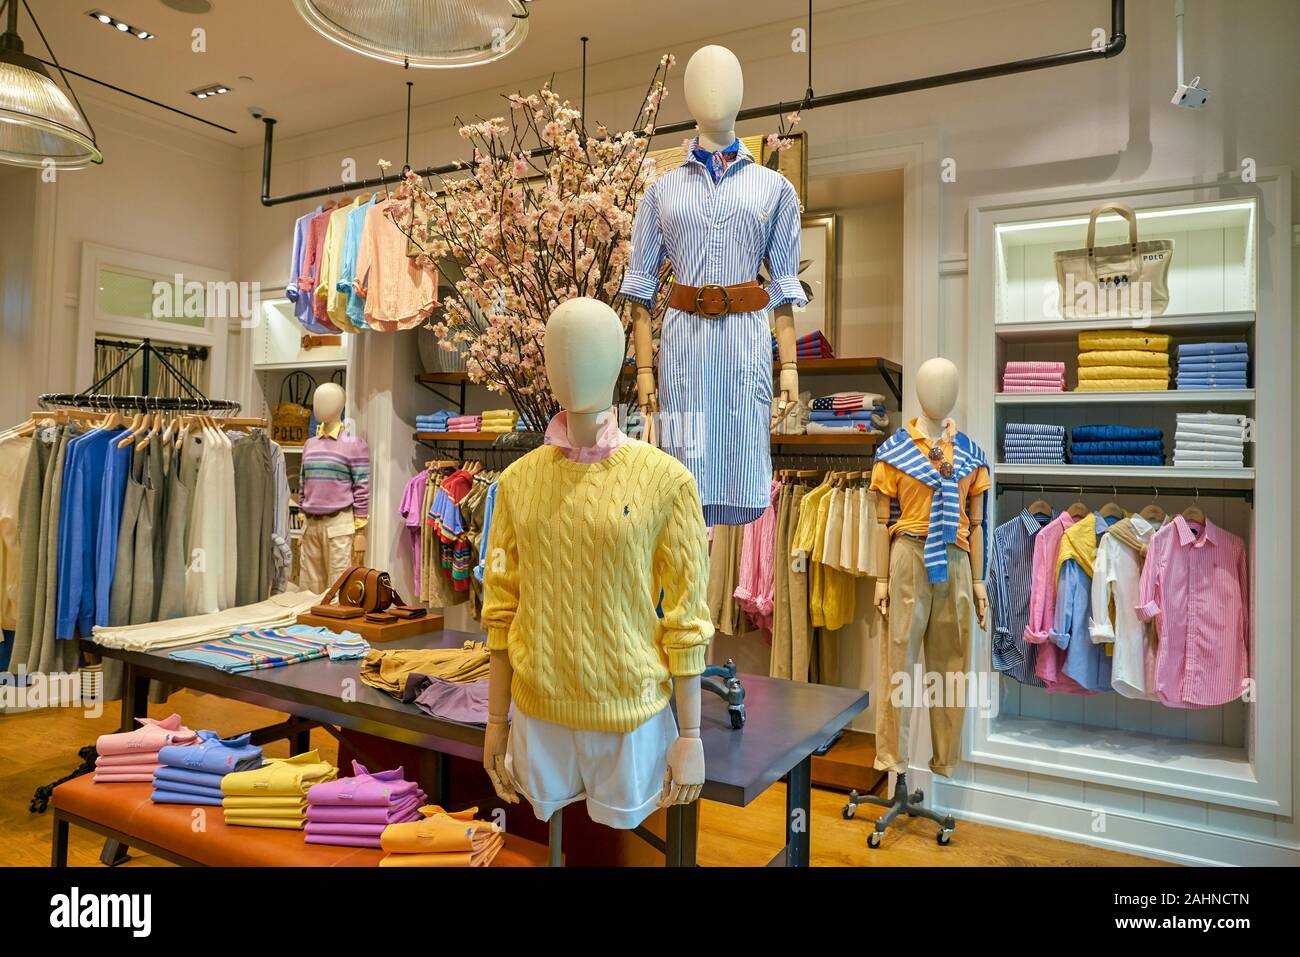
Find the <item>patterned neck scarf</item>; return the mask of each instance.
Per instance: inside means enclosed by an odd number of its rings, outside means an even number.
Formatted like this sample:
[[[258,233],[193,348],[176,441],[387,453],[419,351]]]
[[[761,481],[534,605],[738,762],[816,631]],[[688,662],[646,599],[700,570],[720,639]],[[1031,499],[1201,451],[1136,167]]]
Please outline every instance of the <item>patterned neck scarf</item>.
[[[988,463],[984,453],[965,433],[956,432],[950,421],[945,423],[945,440],[951,439],[953,460],[949,463],[943,451],[943,441],[933,446],[928,456],[906,428],[900,428],[876,450],[875,461],[887,464],[933,489],[929,526],[923,553],[928,579],[931,583],[946,582],[948,578],[946,545],[956,543],[961,512],[958,483],[966,476]]]
[[[725,150],[712,152],[704,149],[698,145],[698,138],[692,150],[693,156],[701,162],[709,172],[715,182],[719,181],[729,166],[735,162],[740,153],[740,142],[737,137]]]

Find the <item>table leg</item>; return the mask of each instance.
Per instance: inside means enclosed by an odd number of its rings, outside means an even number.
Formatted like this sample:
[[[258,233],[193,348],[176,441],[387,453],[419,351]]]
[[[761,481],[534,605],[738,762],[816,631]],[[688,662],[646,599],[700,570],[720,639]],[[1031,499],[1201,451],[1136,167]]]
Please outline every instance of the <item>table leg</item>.
[[[294,733],[291,738],[292,754],[301,754],[311,750],[311,727],[305,729]]]
[[[809,834],[811,815],[811,754],[790,770],[787,780],[787,829],[786,866],[807,867],[810,863],[810,843]]]
[[[563,807],[553,813],[548,823],[548,867],[563,867],[562,849],[563,837]]]
[[[431,802],[442,807],[447,807],[450,800],[450,757],[445,753],[427,750],[421,751],[417,777],[419,785]]]
[[[123,664],[123,694],[121,702],[121,715],[120,730],[124,732],[131,731],[137,727],[136,718],[147,716],[149,679],[138,676],[133,666],[127,662]]]
[[[100,855],[100,862],[106,866],[113,867],[125,862],[128,858],[128,846],[110,837],[105,842]]]
[[[696,867],[696,854],[698,831],[698,810],[699,802],[695,801],[688,805],[672,805],[666,811],[665,864],[668,867]]]
[[[67,868],[68,862],[69,822],[60,815],[56,809],[53,819],[51,866],[55,868]]]

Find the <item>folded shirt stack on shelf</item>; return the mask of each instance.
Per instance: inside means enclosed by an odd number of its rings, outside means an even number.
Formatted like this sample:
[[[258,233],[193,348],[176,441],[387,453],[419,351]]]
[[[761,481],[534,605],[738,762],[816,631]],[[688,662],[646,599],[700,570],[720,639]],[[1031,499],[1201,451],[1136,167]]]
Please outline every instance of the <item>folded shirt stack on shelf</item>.
[[[1178,367],[1176,384],[1178,390],[1247,389],[1247,375],[1249,358],[1248,345],[1244,342],[1221,342],[1217,343],[1188,343],[1178,345]]]
[[[1065,363],[1056,361],[1007,361],[1004,366],[1002,391],[1010,393],[1028,393],[1063,392],[1065,384]]]
[[[450,813],[439,807],[430,805],[419,808],[420,819],[410,823],[393,824],[383,830],[380,846],[388,853],[380,862],[380,867],[485,867],[490,865],[504,844],[504,834],[495,823],[474,819],[477,807]]]
[[[813,399],[805,430],[807,434],[844,434],[852,432],[882,436],[889,423],[884,395],[855,391],[835,393]]]
[[[154,803],[219,806],[223,804],[222,780],[227,774],[259,768],[263,762],[262,748],[250,743],[251,733],[222,740],[214,731],[200,730],[196,742],[190,745],[162,747],[159,752],[160,767],[154,772],[151,799]]]
[[[528,415],[524,414],[519,414],[513,430],[523,432],[544,432],[547,423],[534,424]]]
[[[1085,392],[1135,391],[1164,391],[1169,389],[1170,367],[1168,351],[1170,340],[1168,335],[1122,330],[1103,330],[1078,333],[1079,354],[1078,385],[1076,391]]]
[[[1177,418],[1174,453],[1174,466],[1208,468],[1206,467],[1237,468],[1244,467],[1245,415],[1206,412],[1202,413],[1178,413]]]
[[[226,774],[221,781],[224,821],[228,825],[281,828],[302,830],[307,820],[307,793],[314,785],[334,780],[337,776],[337,768],[321,759],[316,749],[289,758],[268,760],[259,768]]]
[[[482,420],[481,416],[475,415],[459,415],[450,417],[448,421],[446,431],[449,432],[481,432]]]
[[[307,793],[307,822],[305,832],[305,843],[380,848],[382,834],[388,825],[417,820],[427,797],[414,781],[405,780],[402,768],[370,774],[363,765],[354,760],[352,764],[353,776],[313,785]]]
[[[796,359],[811,359],[834,358],[833,348],[820,330],[815,330],[800,337],[796,341]],[[773,361],[779,360],[779,347],[776,335],[771,335]]]
[[[416,429],[420,432],[447,432],[449,420],[452,416],[451,411],[441,410],[436,412],[417,415],[416,422]]]
[[[481,430],[485,432],[502,433],[514,431],[519,420],[519,413],[513,409],[484,410],[481,417]]]
[[[1062,464],[1066,463],[1065,428],[1057,425],[1028,423],[1007,423],[1004,429],[1003,446],[1003,462],[1007,464]]]
[[[294,624],[270,628],[235,628],[226,638],[199,646],[170,652],[169,657],[211,666],[229,673],[237,673],[281,667],[328,656],[332,660],[362,659],[370,649],[369,643],[357,633],[348,631],[336,632],[322,627]]]
[[[1116,425],[1087,425],[1073,428],[1071,436],[1071,460],[1074,464],[1096,465],[1164,466],[1165,458],[1162,429]]]
[[[154,774],[160,765],[159,753],[162,748],[170,746],[188,746],[197,740],[199,734],[183,725],[179,714],[174,713],[165,719],[136,718],[141,727],[129,731],[100,735],[96,743],[97,757],[93,779],[94,783],[139,783],[152,782]]]

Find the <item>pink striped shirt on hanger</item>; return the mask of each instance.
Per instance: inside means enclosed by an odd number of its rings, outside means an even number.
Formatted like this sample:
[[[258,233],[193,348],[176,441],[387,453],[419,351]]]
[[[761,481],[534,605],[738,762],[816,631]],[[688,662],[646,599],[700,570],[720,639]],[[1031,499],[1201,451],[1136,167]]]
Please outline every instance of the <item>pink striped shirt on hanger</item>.
[[[1242,695],[1249,672],[1249,616],[1245,602],[1248,587],[1244,541],[1206,519],[1204,526],[1188,522],[1181,514],[1153,536],[1143,568],[1137,613],[1142,621],[1155,620],[1157,635],[1155,690],[1162,703],[1177,707],[1222,705]]]

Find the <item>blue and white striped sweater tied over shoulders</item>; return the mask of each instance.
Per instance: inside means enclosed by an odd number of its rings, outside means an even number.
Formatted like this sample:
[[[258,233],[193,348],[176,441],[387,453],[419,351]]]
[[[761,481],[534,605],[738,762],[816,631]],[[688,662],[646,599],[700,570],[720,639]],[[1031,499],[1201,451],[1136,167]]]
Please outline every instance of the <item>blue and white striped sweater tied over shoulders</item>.
[[[953,473],[950,478],[944,478],[904,427],[900,428],[876,449],[875,461],[890,465],[906,475],[930,487],[936,494],[932,495],[929,527],[923,554],[929,583],[948,581],[947,545],[956,543],[960,518],[959,481],[987,463],[984,452],[964,433],[958,432],[953,436]]]

